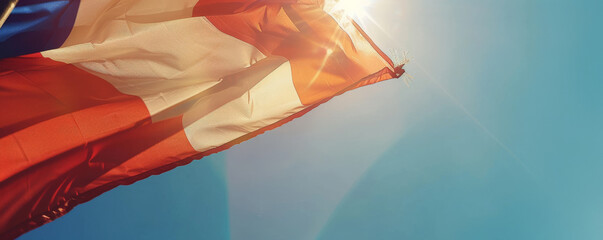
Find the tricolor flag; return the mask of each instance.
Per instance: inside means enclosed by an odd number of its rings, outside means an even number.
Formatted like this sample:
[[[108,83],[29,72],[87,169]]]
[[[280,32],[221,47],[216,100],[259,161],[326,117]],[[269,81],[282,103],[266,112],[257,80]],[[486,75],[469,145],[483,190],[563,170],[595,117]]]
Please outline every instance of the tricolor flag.
[[[334,0],[21,0],[0,30],[0,238],[12,238],[63,215],[78,204],[85,202],[119,185],[128,184],[221,151],[298,117],[335,96],[358,87],[401,76],[405,70],[393,64]]]

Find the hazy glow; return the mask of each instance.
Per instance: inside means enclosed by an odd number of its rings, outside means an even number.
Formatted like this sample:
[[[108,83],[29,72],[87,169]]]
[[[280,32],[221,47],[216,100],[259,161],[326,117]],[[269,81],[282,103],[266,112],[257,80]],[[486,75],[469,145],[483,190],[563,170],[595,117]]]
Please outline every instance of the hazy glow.
[[[367,15],[365,9],[370,5],[372,1],[370,0],[339,0],[335,5],[332,10],[333,12],[337,12],[341,11],[346,15],[352,17],[362,17]]]

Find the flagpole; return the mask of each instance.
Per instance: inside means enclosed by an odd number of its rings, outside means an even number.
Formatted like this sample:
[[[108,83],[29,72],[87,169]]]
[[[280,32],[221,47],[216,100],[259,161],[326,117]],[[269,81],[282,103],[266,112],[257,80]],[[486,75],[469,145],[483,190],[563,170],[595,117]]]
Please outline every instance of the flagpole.
[[[0,29],[4,23],[17,4],[18,2],[18,0],[8,0],[7,4],[4,6],[3,7],[0,17]]]

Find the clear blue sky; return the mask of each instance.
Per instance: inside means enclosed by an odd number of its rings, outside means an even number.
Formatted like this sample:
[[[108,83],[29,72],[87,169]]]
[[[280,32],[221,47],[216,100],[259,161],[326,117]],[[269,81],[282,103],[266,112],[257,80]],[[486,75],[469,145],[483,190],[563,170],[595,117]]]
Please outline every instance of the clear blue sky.
[[[255,239],[261,240],[282,239],[563,239],[595,240],[603,238],[603,190],[601,183],[603,168],[603,16],[603,1],[517,0],[375,0],[371,12],[376,21],[388,34],[371,24],[366,25],[384,49],[397,48],[407,51],[412,60],[407,69],[414,79],[409,88],[400,80],[389,81],[349,92],[316,109],[304,117],[224,152],[128,186],[122,186],[76,208],[64,217],[24,235],[21,239]]]

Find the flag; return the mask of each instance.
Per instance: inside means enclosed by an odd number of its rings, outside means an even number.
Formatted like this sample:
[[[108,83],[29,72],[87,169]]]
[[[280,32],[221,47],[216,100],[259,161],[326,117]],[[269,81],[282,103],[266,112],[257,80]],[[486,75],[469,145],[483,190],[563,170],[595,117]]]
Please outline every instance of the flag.
[[[21,0],[0,31],[0,234],[3,238],[13,238],[65,214],[75,206],[91,199],[117,186],[134,182],[226,149],[299,117],[335,96],[358,87],[401,76],[405,70],[393,63],[346,13],[337,10],[338,1],[328,0],[144,0]]]

